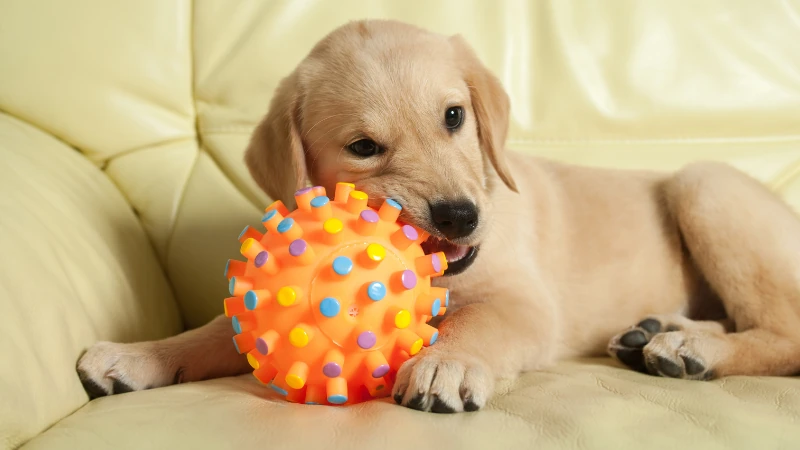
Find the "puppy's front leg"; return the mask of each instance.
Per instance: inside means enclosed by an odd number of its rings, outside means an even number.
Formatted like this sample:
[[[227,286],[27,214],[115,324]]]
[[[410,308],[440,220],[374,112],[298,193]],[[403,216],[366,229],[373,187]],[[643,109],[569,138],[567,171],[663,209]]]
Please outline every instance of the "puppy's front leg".
[[[78,361],[77,371],[81,381],[90,398],[159,387],[186,382],[241,374],[246,372],[249,366],[245,358],[237,353],[231,340],[234,334],[230,321],[224,316],[219,316],[206,325],[159,341],[127,343],[100,342],[92,346]]]
[[[440,336],[436,344],[423,350],[420,354],[406,362],[399,370],[393,392],[396,403],[418,410],[445,413],[477,410],[484,406],[493,394],[495,379],[505,377],[516,377],[521,371],[535,369],[551,362],[556,334],[552,314],[526,303],[511,303],[504,299],[497,298],[493,303],[476,303],[462,307],[445,320],[439,328]]]

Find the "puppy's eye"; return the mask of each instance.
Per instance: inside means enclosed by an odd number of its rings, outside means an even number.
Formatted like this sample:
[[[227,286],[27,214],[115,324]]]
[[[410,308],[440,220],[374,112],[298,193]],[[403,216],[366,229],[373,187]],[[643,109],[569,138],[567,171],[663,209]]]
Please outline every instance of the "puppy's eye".
[[[448,108],[445,113],[445,124],[448,129],[454,130],[460,127],[463,121],[463,108],[459,106]]]
[[[362,139],[348,145],[348,149],[354,154],[358,156],[364,157],[368,157],[376,155],[382,152],[381,147],[373,141],[368,139]]]

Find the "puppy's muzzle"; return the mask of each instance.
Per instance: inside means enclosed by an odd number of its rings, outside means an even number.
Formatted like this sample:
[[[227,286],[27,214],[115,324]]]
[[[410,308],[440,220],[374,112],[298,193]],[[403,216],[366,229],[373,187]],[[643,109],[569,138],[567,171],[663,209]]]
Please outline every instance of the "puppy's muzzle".
[[[456,200],[458,201],[440,202],[429,205],[431,213],[431,218],[435,227],[446,239],[451,240],[466,237],[473,233],[477,227],[479,219],[479,212],[477,206],[472,202],[468,200]]]

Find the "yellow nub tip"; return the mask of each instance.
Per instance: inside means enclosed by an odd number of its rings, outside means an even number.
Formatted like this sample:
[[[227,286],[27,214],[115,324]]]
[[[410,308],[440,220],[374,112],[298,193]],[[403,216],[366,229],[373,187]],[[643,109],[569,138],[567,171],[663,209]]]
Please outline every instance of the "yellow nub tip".
[[[291,344],[295,347],[300,348],[305,347],[309,341],[309,337],[306,331],[301,328],[297,327],[291,330],[289,334],[289,340]]]
[[[305,381],[299,376],[292,374],[288,374],[285,378],[286,383],[293,389],[301,389],[305,386]]]
[[[410,356],[414,356],[415,355],[422,349],[423,345],[423,340],[424,339],[420,338],[414,342],[411,347],[409,352]]]
[[[382,261],[386,257],[386,252],[385,248],[381,245],[376,243],[372,243],[367,246],[366,252],[369,259],[373,261],[378,262]]]
[[[357,200],[364,200],[368,199],[368,195],[365,192],[361,191],[355,191],[355,190],[350,192],[350,197],[351,197]]]
[[[283,306],[290,306],[294,304],[297,298],[297,294],[293,288],[289,287],[283,287],[279,289],[276,297],[279,304]]]
[[[394,321],[395,325],[398,329],[402,329],[407,328],[410,324],[411,320],[411,316],[409,310],[400,310],[395,316]]]
[[[323,223],[323,228],[327,233],[332,234],[336,234],[342,231],[344,227],[342,221],[338,219],[334,218],[330,218]]]
[[[355,188],[355,184],[354,183],[342,182],[338,182],[337,185],[347,186],[353,188]]]
[[[249,363],[253,369],[259,369],[260,365],[257,359],[252,355],[248,353],[247,355],[247,359]]]
[[[248,252],[251,247],[256,243],[256,240],[252,238],[248,238],[242,243],[240,251],[241,253],[245,253]]]

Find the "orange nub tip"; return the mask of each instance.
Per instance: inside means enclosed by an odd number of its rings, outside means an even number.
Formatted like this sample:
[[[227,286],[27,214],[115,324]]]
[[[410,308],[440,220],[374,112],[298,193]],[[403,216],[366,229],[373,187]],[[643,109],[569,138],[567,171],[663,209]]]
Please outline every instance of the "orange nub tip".
[[[253,374],[257,380],[263,384],[267,384],[273,380],[279,371],[270,364],[268,363],[264,364],[253,372]]]
[[[267,211],[262,218],[261,221],[264,226],[268,232],[273,233],[277,233],[277,228],[280,223],[284,220],[285,216],[280,213],[277,209],[273,209]]]
[[[300,390],[291,388],[288,391],[286,398],[288,402],[296,403],[300,403],[305,400],[306,392],[306,388],[298,389]]]
[[[246,262],[232,259],[229,259],[227,265],[226,263],[225,275],[228,280],[235,276],[243,276],[245,273],[247,264]]]
[[[233,339],[234,343],[236,349],[239,354],[246,353],[250,352],[255,346],[255,340],[251,331],[247,331],[240,334],[235,335]]]
[[[424,343],[422,338],[412,331],[406,329],[398,333],[397,342],[397,346],[411,356],[416,355],[422,348]]]
[[[285,378],[288,385],[294,389],[301,389],[304,387],[308,377],[308,373],[309,369],[307,363],[300,361],[295,361],[291,366]]]
[[[305,401],[306,404],[322,405],[327,403],[326,393],[324,385],[309,385],[306,390]]]
[[[379,209],[378,214],[381,220],[387,222],[396,222],[402,209],[399,203],[391,199],[386,199]]]
[[[334,201],[338,203],[345,203],[348,201],[349,193],[355,189],[355,184],[349,183],[340,182],[336,184],[335,192]]]
[[[353,190],[348,195],[346,207],[349,212],[353,214],[358,214],[362,211],[367,208],[368,199],[368,195],[362,191]]]
[[[420,244],[426,240],[430,237],[430,233],[420,228],[417,228],[418,234],[418,239],[415,241]]]
[[[416,329],[416,333],[423,339],[423,343],[425,346],[429,346],[433,344],[438,338],[438,330],[432,326],[424,323],[419,325]]]
[[[387,382],[386,377],[373,378],[368,376],[364,380],[364,384],[368,391],[370,395],[374,398],[378,398],[387,396],[391,393]]]
[[[306,187],[299,190],[295,193],[295,198],[297,205],[299,209],[307,211],[311,209],[311,202],[316,196],[314,192],[312,187]]]
[[[241,313],[245,312],[245,306],[244,301],[242,297],[229,297],[224,300],[224,313],[226,317],[230,318]]]
[[[286,206],[285,206],[281,200],[277,200],[272,203],[265,209],[265,214],[272,210],[276,210],[280,215],[284,216],[288,216],[290,212]]]
[[[421,256],[415,259],[415,265],[419,276],[431,276],[442,273],[444,269],[440,259],[435,253],[434,254]]]
[[[317,197],[326,196],[327,194],[326,190],[324,186],[314,186],[312,189],[314,193],[314,196]]]
[[[347,380],[343,377],[329,378],[326,384],[326,395],[328,403],[337,404],[344,404],[348,399]]]
[[[248,225],[243,230],[239,236],[238,240],[241,244],[248,239],[256,239],[254,240],[259,241],[263,238],[263,234],[259,232],[259,231]]]
[[[259,369],[263,365],[267,365],[267,356],[262,354],[255,349],[251,349],[247,354],[247,359],[249,363],[253,369]]]

